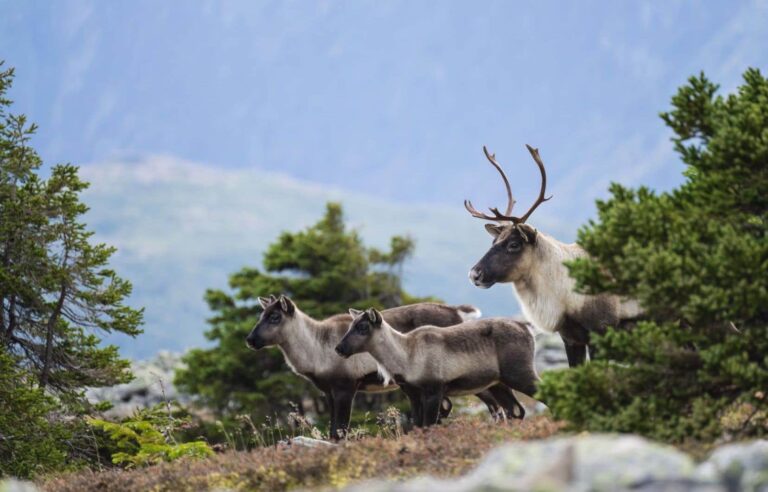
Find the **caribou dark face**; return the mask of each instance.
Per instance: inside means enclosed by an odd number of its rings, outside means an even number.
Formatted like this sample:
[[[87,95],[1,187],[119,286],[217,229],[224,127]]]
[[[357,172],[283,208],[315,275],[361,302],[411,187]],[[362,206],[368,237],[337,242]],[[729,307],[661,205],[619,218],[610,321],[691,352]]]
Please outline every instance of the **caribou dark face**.
[[[487,289],[497,283],[515,282],[524,278],[531,267],[531,258],[536,241],[536,230],[526,224],[514,225],[510,224],[501,226],[487,224],[486,229],[494,238],[491,248],[469,272],[469,279],[477,287]]]
[[[536,230],[525,222],[540,205],[552,197],[546,197],[546,184],[547,180],[545,167],[537,149],[526,144],[528,150],[539,169],[541,177],[541,184],[538,197],[530,208],[520,217],[511,215],[515,202],[507,176],[493,154],[483,147],[484,154],[490,163],[495,167],[503,181],[507,195],[507,204],[504,214],[495,207],[490,207],[491,215],[478,211],[468,199],[464,203],[466,209],[473,217],[496,222],[502,225],[486,224],[485,228],[494,238],[491,248],[469,272],[470,281],[476,286],[482,288],[489,288],[496,283],[513,282],[525,279],[532,267],[534,250],[536,243]]]
[[[249,348],[256,350],[269,346],[273,346],[282,342],[282,329],[287,323],[291,321],[295,312],[295,306],[291,300],[286,297],[281,295],[278,299],[271,295],[270,298],[259,298],[259,301],[264,309],[258,322],[251,332],[246,338],[246,343]]]
[[[334,350],[343,358],[348,358],[355,354],[368,351],[368,348],[374,337],[375,333],[381,329],[382,317],[379,312],[372,308],[364,312],[353,309],[348,310],[353,317],[353,320],[347,332]]]

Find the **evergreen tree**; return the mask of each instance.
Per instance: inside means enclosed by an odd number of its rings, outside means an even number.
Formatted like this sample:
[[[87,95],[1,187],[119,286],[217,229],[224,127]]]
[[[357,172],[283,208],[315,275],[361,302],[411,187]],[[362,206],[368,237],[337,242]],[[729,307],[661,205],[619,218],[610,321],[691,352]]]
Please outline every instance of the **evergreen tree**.
[[[768,150],[768,81],[758,70],[749,69],[737,93],[725,97],[717,96],[718,87],[702,74],[691,78],[672,99],[672,110],[660,115],[674,133],[674,147],[685,165],[685,183],[670,192],[656,193],[644,187],[635,190],[612,184],[610,199],[598,202],[598,219],[580,230],[578,241],[592,257],[574,262],[569,266],[581,289],[588,292],[611,292],[640,299],[649,317],[632,331],[610,330],[596,341],[600,360],[576,369],[546,374],[540,392],[558,418],[569,420],[576,427],[597,430],[639,432],[665,440],[712,439],[724,435],[752,435],[768,433],[766,394],[768,390]]]
[[[278,349],[261,350],[258,354],[246,348],[244,340],[255,324],[261,311],[257,297],[283,293],[290,296],[304,312],[319,319],[335,314],[346,312],[349,307],[371,307],[385,308],[416,301],[402,290],[400,282],[403,262],[412,254],[413,244],[410,239],[397,236],[392,238],[390,251],[384,252],[365,247],[357,232],[345,229],[341,205],[329,202],[324,217],[315,225],[297,233],[285,232],[267,249],[263,259],[266,273],[254,268],[245,268],[230,277],[231,294],[217,289],[207,291],[205,298],[215,315],[209,320],[211,328],[205,335],[217,344],[213,348],[192,350],[184,358],[187,368],[177,372],[175,383],[183,390],[199,396],[203,402],[223,415],[250,414],[258,418],[282,414],[295,403],[302,412],[305,398],[314,398],[319,407],[318,394],[307,382],[291,373]]]
[[[41,158],[28,144],[37,127],[28,123],[24,115],[13,115],[8,112],[11,102],[6,96],[13,80],[13,69],[0,71],[0,343],[7,353],[17,355],[19,364],[36,377],[40,387],[51,390],[64,402],[81,401],[81,390],[86,386],[110,385],[129,380],[128,362],[120,359],[115,346],[102,347],[96,333],[120,332],[133,336],[139,334],[143,311],[125,306],[124,301],[132,286],[107,267],[114,248],[91,242],[93,233],[87,230],[81,218],[88,209],[80,200],[80,193],[89,185],[79,179],[77,167],[68,164],[52,166],[48,179],[40,178]]]
[[[0,476],[29,477],[40,471],[62,468],[66,464],[67,453],[62,441],[71,437],[71,432],[60,422],[49,418],[56,408],[55,401],[42,390],[37,383],[37,378],[21,368],[18,358],[7,353],[4,347],[0,346],[0,425]]]

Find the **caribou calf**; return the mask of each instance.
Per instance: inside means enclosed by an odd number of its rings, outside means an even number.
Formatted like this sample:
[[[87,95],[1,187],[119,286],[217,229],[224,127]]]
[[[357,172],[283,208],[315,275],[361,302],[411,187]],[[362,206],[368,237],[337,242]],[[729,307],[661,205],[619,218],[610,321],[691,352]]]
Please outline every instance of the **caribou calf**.
[[[432,425],[438,422],[440,404],[444,396],[458,396],[489,390],[499,402],[504,402],[514,389],[532,397],[539,379],[534,367],[535,344],[533,335],[527,326],[511,319],[497,318],[467,321],[447,328],[424,326],[404,335],[394,329],[378,311],[370,309],[365,312],[350,310],[354,318],[348,330],[336,348],[338,354],[348,358],[366,352],[373,356],[388,380],[392,379],[400,386],[418,391],[421,396],[420,407],[423,425]]]
[[[383,379],[378,373],[376,361],[366,353],[347,359],[339,358],[334,349],[346,331],[353,318],[348,314],[335,315],[322,321],[316,320],[299,310],[291,300],[284,296],[276,297],[258,299],[264,309],[260,319],[246,339],[247,346],[255,350],[270,346],[279,347],[292,371],[311,382],[324,393],[331,415],[330,435],[337,440],[348,428],[353,400],[357,391],[373,393],[396,390],[397,386]],[[420,303],[384,310],[383,315],[391,325],[404,332],[425,324],[448,326],[479,317],[481,313],[473,306],[450,306],[433,303]],[[517,416],[525,411],[510,392],[500,401],[488,391],[477,396],[484,401],[493,415],[501,415],[502,410],[506,415]],[[421,396],[405,387],[404,391],[411,401],[420,401]],[[447,406],[446,415],[450,410],[450,401],[446,399]],[[419,420],[414,412],[414,422],[420,426]]]

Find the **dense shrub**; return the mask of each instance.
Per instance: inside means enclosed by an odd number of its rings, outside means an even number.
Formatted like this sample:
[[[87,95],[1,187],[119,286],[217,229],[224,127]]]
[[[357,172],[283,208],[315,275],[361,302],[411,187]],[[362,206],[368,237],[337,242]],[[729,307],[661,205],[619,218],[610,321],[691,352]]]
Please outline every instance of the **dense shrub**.
[[[111,459],[114,464],[132,467],[159,463],[165,461],[172,461],[184,457],[194,457],[201,458],[211,456],[214,452],[206,442],[198,440],[181,441],[176,438],[178,429],[191,421],[188,416],[178,416],[179,408],[174,413],[174,406],[170,403],[163,403],[151,408],[137,410],[133,415],[117,423],[89,417],[88,424],[105,432],[111,442]]]
[[[672,99],[672,111],[660,115],[674,133],[673,143],[685,166],[685,183],[670,192],[655,193],[646,188],[632,189],[613,184],[610,199],[598,202],[598,218],[580,230],[578,241],[592,257],[569,265],[580,289],[589,292],[610,292],[639,299],[647,311],[648,319],[630,331],[611,330],[595,340],[600,360],[579,368],[546,374],[540,392],[556,417],[568,420],[576,428],[640,433],[669,441],[708,440],[721,436],[765,435],[768,431],[765,393],[768,388],[768,145],[768,82],[758,70],[748,70],[737,92],[726,97],[717,96],[717,87],[702,74],[692,78]]]

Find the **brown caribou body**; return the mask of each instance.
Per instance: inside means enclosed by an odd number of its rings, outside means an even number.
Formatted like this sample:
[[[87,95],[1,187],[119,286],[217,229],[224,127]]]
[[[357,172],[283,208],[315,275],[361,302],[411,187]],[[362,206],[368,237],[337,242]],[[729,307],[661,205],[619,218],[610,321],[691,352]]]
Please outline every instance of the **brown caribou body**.
[[[292,371],[311,382],[325,394],[331,416],[330,436],[335,439],[341,437],[348,427],[354,396],[359,391],[372,393],[396,390],[399,386],[381,376],[374,358],[364,354],[343,360],[335,351],[336,346],[343,336],[352,320],[350,314],[341,314],[319,321],[300,311],[292,301],[284,296],[259,299],[264,309],[259,321],[246,339],[248,347],[256,350],[269,346],[279,347]],[[383,316],[400,331],[407,332],[426,324],[448,326],[479,317],[480,313],[474,306],[451,306],[434,303],[419,303],[413,305],[398,307],[383,311]],[[486,404],[493,415],[521,416],[524,412],[523,408],[511,394],[500,402],[488,391],[476,395]],[[420,399],[420,395],[403,388],[409,399]],[[443,415],[450,411],[450,401],[446,400],[447,406]]]
[[[469,201],[465,201],[465,206],[472,216],[499,223],[484,226],[493,238],[492,246],[470,271],[469,277],[473,284],[481,288],[489,288],[497,283],[512,283],[524,314],[535,327],[546,332],[558,332],[564,341],[569,363],[572,367],[584,362],[589,347],[591,356],[595,354],[590,345],[590,333],[594,331],[601,332],[608,326],[617,326],[625,321],[635,319],[643,313],[636,301],[606,294],[588,295],[575,292],[575,282],[570,276],[564,262],[587,256],[586,252],[577,244],[565,244],[533,228],[526,221],[538,206],[552,197],[546,197],[546,174],[545,167],[537,149],[526,146],[541,172],[541,185],[538,197],[526,213],[519,217],[510,215],[515,203],[507,177],[493,155],[483,148],[486,157],[499,172],[506,187],[508,202],[506,210],[503,214],[496,208],[490,208],[492,215],[485,214],[476,210]]]
[[[393,379],[402,387],[411,389],[421,396],[420,400],[412,401],[413,413],[421,416],[421,423],[428,426],[438,422],[440,403],[445,396],[459,396],[489,390],[501,402],[516,390],[533,397],[538,379],[534,366],[534,338],[528,326],[510,319],[500,318],[472,320],[445,328],[424,326],[405,334],[394,329],[378,311],[370,309],[364,312],[351,310],[354,319],[336,349],[341,356],[350,358],[362,353],[370,353],[389,378]]]

